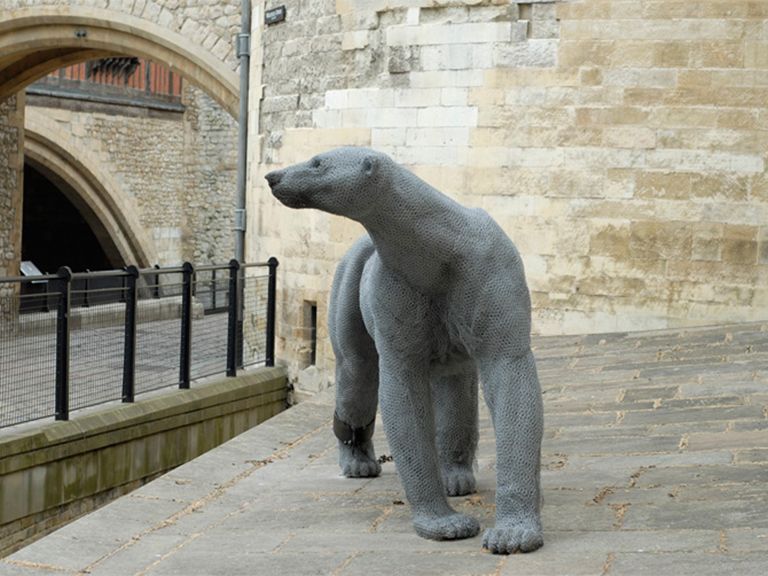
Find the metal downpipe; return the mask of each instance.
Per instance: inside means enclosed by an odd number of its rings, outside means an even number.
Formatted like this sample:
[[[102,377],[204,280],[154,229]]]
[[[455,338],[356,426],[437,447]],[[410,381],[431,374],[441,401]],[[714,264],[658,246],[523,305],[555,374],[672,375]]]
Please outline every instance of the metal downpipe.
[[[237,55],[240,61],[240,90],[239,113],[238,146],[237,185],[235,213],[235,259],[240,262],[244,262],[244,251],[246,224],[246,196],[248,119],[250,52],[251,12],[251,0],[242,0],[241,8],[242,12],[241,31],[237,38]]]

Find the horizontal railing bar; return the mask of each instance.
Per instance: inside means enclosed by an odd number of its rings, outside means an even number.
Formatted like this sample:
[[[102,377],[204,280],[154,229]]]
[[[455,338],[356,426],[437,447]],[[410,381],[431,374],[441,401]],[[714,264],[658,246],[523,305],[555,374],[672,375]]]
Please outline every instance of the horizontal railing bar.
[[[85,272],[72,272],[72,280],[114,277],[118,278],[125,277],[129,275],[125,270],[119,269]],[[0,277],[0,283],[16,283],[45,282],[62,278],[56,274],[44,274],[46,275]],[[151,275],[170,274],[181,274],[185,270],[180,266],[173,267],[149,268],[139,269],[139,274],[143,276]],[[229,270],[229,264],[219,265],[212,264],[195,267],[195,272],[203,272],[217,270]],[[266,262],[257,262],[240,264],[240,268],[251,268],[262,267],[266,268],[270,265]]]
[[[103,278],[112,277],[119,278],[128,276],[128,274],[125,270],[116,269],[112,270],[105,270],[86,272],[72,272],[72,280]]]
[[[47,275],[27,276],[0,277],[0,283],[21,283],[40,282],[44,282],[52,280],[56,280],[60,278],[57,274],[48,274]]]
[[[176,267],[154,268],[139,269],[139,275],[142,276],[150,275],[169,274],[180,274],[184,272],[183,267],[180,266]]]
[[[211,271],[226,270],[230,269],[228,264],[218,265],[210,264],[210,265],[195,266],[195,273]]]

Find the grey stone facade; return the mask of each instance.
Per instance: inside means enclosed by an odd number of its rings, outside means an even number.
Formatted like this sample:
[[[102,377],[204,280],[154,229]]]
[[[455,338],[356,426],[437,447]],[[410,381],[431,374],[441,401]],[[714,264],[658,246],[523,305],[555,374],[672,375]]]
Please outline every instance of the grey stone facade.
[[[18,275],[19,262],[21,191],[23,175],[21,171],[21,157],[23,145],[23,98],[14,97],[0,104],[0,275]],[[0,284],[0,296],[4,287]]]
[[[174,265],[186,260],[198,263],[225,262],[233,256],[233,206],[236,182],[237,122],[215,102],[198,89],[187,85],[182,99],[186,107],[184,114],[172,113],[135,115],[84,107],[74,110],[34,107],[35,113],[54,120],[76,143],[77,153],[97,164],[118,184],[127,204],[134,208],[140,225],[151,239],[158,260],[149,264]]]

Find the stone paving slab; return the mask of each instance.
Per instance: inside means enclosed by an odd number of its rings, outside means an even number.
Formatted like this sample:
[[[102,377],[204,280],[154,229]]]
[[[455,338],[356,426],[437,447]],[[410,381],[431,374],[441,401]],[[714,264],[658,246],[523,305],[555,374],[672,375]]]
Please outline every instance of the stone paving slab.
[[[86,574],[101,575],[179,575],[326,574],[337,576],[393,574],[498,575],[757,575],[768,574],[768,323],[645,333],[539,338],[535,343],[545,402],[543,468],[545,547],[531,555],[495,556],[481,550],[480,537],[454,542],[434,542],[418,538],[411,528],[409,511],[392,462],[387,462],[377,479],[346,479],[339,476],[335,443],[331,430],[332,396],[323,395],[301,404],[149,484],[0,561],[0,575]],[[487,412],[482,411],[478,464],[479,493],[451,500],[456,509],[475,515],[485,527],[492,524],[494,509],[494,443]],[[389,453],[379,425],[375,437],[379,455]]]

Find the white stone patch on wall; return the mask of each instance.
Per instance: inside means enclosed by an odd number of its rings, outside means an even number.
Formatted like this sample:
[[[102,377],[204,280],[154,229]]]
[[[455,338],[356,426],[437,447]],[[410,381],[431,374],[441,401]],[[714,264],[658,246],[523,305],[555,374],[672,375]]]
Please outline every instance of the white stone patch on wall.
[[[426,71],[433,70],[487,69],[494,67],[494,48],[489,44],[457,44],[421,47],[420,60],[422,69]]]
[[[476,107],[472,106],[431,106],[418,109],[417,114],[417,125],[420,127],[433,127],[437,128],[446,127],[473,127],[477,126],[478,120],[478,111]]]
[[[181,264],[184,260],[182,246],[182,231],[180,227],[156,227],[152,229],[152,234],[155,244],[159,261],[164,263],[165,266]]]
[[[469,44],[478,43],[522,41],[525,37],[526,23],[516,22],[490,22],[486,23],[435,24],[416,26],[392,26],[386,32],[386,41],[388,46],[419,46]]]
[[[408,128],[405,133],[405,144],[412,147],[427,146],[431,147],[438,146],[469,146],[470,142],[470,126],[463,127],[447,127],[425,128]]]
[[[394,93],[394,100],[395,106],[402,107],[423,107],[435,105],[435,103],[442,103],[442,93],[440,88],[397,88]]]
[[[407,130],[404,126],[399,128],[376,128],[371,131],[371,144],[374,149],[392,148],[406,145],[407,134]]]

